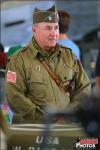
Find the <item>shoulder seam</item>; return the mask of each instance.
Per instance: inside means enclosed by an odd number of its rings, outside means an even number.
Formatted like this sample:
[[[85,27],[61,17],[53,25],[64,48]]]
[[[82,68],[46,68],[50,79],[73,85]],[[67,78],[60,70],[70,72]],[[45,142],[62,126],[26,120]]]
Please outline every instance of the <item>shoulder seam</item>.
[[[61,44],[59,44],[57,45],[63,48],[65,48],[71,51],[72,51],[72,49],[68,47]]]

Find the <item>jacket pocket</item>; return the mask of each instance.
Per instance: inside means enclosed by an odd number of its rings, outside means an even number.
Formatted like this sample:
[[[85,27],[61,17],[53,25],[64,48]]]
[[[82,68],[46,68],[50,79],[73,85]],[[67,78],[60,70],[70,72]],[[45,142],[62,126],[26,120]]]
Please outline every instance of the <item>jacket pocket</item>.
[[[30,90],[32,95],[36,98],[43,98],[44,97],[46,92],[47,84],[46,84],[42,82],[36,81],[38,82],[34,82],[30,83]]]
[[[37,73],[39,74],[33,74],[30,79],[28,83],[28,88],[29,94],[35,98],[38,98],[36,99],[40,98],[44,98],[46,93],[47,85],[47,80],[46,82],[45,77],[43,77],[41,73]]]
[[[71,80],[72,80],[73,76],[73,70],[72,70],[68,68],[68,69],[63,70],[59,77],[62,81],[63,83],[68,82]]]

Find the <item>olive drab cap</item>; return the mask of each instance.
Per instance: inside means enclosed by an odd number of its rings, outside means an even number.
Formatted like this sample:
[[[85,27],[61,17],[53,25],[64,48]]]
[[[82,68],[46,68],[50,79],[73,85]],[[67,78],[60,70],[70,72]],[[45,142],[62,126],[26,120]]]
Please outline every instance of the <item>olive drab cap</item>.
[[[35,7],[33,14],[33,24],[37,23],[46,22],[51,22],[55,23],[59,21],[58,13],[55,5],[52,6],[52,7],[47,10],[40,10],[39,8]]]

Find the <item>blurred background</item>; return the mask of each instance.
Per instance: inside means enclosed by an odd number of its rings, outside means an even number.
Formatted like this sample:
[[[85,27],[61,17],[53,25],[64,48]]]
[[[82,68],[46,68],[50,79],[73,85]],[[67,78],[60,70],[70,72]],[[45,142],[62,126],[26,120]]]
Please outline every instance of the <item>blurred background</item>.
[[[76,43],[77,43],[81,51],[81,61],[92,83],[92,88],[94,88],[95,87],[94,72],[95,63],[98,50],[98,47],[100,47],[99,41],[100,37],[100,0],[52,0],[46,1],[48,0],[38,0],[28,1],[20,0],[22,1],[16,0],[11,1],[5,0],[1,0],[1,10],[0,21],[1,19],[0,25],[0,29],[1,35],[0,42],[4,45],[4,49],[6,53],[8,51],[10,47],[18,45],[24,46],[31,40],[32,34],[32,14],[35,6],[39,7],[42,9],[46,9],[50,7],[54,4],[56,4],[58,9],[62,9],[67,11],[71,14],[72,18],[70,28],[68,33],[70,38]]]

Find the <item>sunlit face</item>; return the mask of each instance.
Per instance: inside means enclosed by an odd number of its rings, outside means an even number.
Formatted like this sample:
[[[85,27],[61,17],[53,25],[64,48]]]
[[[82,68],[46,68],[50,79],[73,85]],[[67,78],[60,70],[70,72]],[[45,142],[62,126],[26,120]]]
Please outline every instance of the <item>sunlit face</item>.
[[[34,36],[37,42],[41,48],[46,49],[51,48],[49,47],[54,47],[56,44],[59,37],[59,27],[58,23],[54,23],[44,22],[43,23],[39,23],[35,25],[33,25],[33,29],[32,27],[34,34]]]

